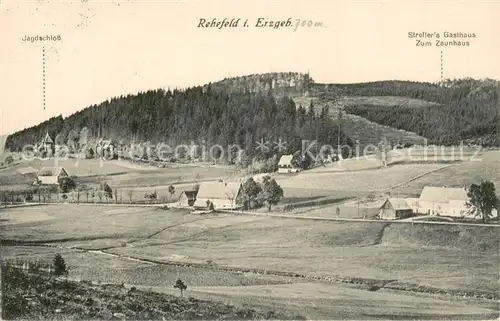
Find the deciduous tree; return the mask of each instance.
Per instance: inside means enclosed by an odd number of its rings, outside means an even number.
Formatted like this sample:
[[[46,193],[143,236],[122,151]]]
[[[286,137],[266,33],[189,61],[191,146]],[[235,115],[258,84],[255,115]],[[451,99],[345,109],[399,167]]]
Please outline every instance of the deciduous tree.
[[[260,194],[261,199],[267,203],[268,210],[270,211],[273,205],[277,204],[281,199],[284,195],[283,189],[279,186],[275,180],[269,176],[264,176],[262,184],[262,190]]]
[[[467,196],[469,197],[469,201],[467,203],[470,213],[477,217],[481,217],[484,223],[491,218],[493,209],[497,206],[499,200],[498,199],[495,192],[495,187],[493,183],[489,181],[483,181],[479,184],[472,184],[469,188],[467,192]]]

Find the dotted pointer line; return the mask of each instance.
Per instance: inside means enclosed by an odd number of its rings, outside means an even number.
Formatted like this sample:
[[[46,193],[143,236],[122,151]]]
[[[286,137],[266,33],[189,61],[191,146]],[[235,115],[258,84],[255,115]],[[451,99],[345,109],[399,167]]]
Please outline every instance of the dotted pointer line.
[[[444,75],[443,62],[443,51],[441,51],[441,63],[440,61],[441,69],[441,81],[445,80],[444,79]]]
[[[46,48],[42,47],[42,82],[43,100],[43,108],[45,111],[46,99],[46,90],[45,83],[46,79],[45,66],[45,49]]]

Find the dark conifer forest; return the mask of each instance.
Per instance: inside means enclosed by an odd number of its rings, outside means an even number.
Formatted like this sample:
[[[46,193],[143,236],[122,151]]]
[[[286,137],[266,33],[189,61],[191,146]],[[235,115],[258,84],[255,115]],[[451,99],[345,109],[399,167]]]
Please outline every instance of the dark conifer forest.
[[[212,84],[180,90],[169,90],[159,89],[122,96],[91,106],[65,118],[61,116],[50,119],[36,126],[22,130],[9,136],[5,147],[18,152],[25,145],[38,143],[47,133],[61,141],[74,140],[85,126],[90,139],[100,137],[128,144],[136,142],[165,143],[172,145],[194,142],[208,145],[219,144],[225,146],[238,143],[250,156],[264,152],[255,150],[255,142],[263,139],[270,142],[280,139],[287,142],[287,151],[291,153],[301,149],[301,140],[316,140],[322,144],[337,145],[337,125],[335,120],[328,116],[328,106],[334,105],[339,98],[353,96],[398,96],[424,100],[435,104],[421,107],[370,105],[344,105],[345,112],[357,115],[380,124],[414,132],[429,139],[430,143],[450,145],[466,140],[485,145],[499,146],[498,132],[499,120],[499,81],[467,79],[448,81],[437,84],[402,81],[385,81],[357,84],[315,84],[308,74],[290,73],[274,73],[225,79]],[[319,110],[313,106],[296,106],[292,97],[305,96],[313,98],[313,102],[327,103]],[[341,143],[352,145],[352,141],[341,132]],[[271,149],[265,156],[269,157],[276,152]]]
[[[286,143],[286,150],[280,151],[292,153],[301,149],[303,140],[315,140],[320,144],[337,145],[338,126],[328,115],[326,108],[317,113],[312,102],[310,106],[296,106],[292,99],[284,95],[275,95],[272,90],[253,90],[231,93],[217,85],[190,88],[185,90],[168,90],[158,89],[115,98],[87,108],[66,118],[56,117],[36,126],[9,136],[7,146],[13,150],[20,150],[24,145],[39,142],[47,132],[58,140],[64,142],[84,127],[88,128],[90,137],[102,137],[125,144],[148,142],[153,144],[164,143],[174,146],[193,142],[199,146],[212,146],[216,144],[226,147],[235,144],[245,149],[248,155],[270,157],[277,153],[274,143],[281,140]],[[269,143],[269,150],[256,150],[256,142],[262,140]],[[353,145],[345,135],[341,134],[341,143]]]
[[[499,129],[500,124],[499,111],[500,82],[491,79],[481,80],[467,78],[456,80],[448,80],[438,84],[396,81],[389,81],[347,85],[316,85],[315,89],[318,95],[325,100],[337,97],[368,96],[397,96],[423,100],[438,104],[420,107],[411,107],[407,105],[393,106],[369,105],[357,105],[345,106],[345,111],[365,118],[376,123],[396,128],[414,132],[428,139],[431,144],[451,145],[458,144],[462,141],[467,141],[485,146],[500,146]]]

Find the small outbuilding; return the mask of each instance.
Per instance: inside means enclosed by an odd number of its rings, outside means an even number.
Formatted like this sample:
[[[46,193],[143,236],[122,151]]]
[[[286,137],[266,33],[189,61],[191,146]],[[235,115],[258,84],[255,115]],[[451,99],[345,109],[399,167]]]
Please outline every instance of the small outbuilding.
[[[405,199],[399,198],[388,198],[383,204],[380,208],[379,217],[381,219],[393,220],[405,218],[410,216],[414,213],[411,207],[410,207]]]

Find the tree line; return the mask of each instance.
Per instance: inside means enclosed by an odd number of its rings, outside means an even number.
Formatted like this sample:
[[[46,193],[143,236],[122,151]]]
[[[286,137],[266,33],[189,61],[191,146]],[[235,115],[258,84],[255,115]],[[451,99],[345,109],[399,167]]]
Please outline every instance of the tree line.
[[[325,116],[324,111],[315,112],[313,106],[297,106],[288,95],[310,95],[318,100],[329,101],[348,96],[402,96],[436,103],[441,105],[413,108],[406,106],[370,106],[366,105],[346,106],[346,112],[358,115],[380,124],[415,132],[438,144],[454,144],[459,140],[474,139],[485,145],[498,145],[498,102],[499,82],[494,80],[475,80],[470,78],[432,83],[401,81],[384,81],[356,84],[316,84],[307,74],[291,73],[271,73],[231,78],[211,84],[184,89],[157,89],[113,98],[89,107],[66,118],[59,116],[11,135],[7,138],[6,147],[18,152],[24,145],[38,143],[48,133],[55,139],[56,144],[83,145],[99,138],[111,139],[124,144],[144,142],[149,143],[165,143],[171,146],[193,142],[207,146],[217,144],[225,146],[235,144],[243,147],[249,156],[256,156],[267,159],[276,154],[275,150],[268,151],[256,150],[256,142],[264,139],[271,142],[280,139],[287,142],[287,149],[282,153],[293,153],[301,149],[301,140],[317,140],[319,144],[336,145],[337,123]],[[341,130],[341,144],[352,144]]]
[[[80,145],[98,137],[115,140],[121,145],[145,142],[154,144],[165,143],[171,146],[194,143],[199,146],[209,147],[217,144],[223,146],[237,145],[244,149],[248,157],[267,159],[279,153],[293,153],[301,149],[303,140],[316,140],[318,145],[325,144],[336,146],[338,132],[336,122],[329,117],[327,107],[319,112],[315,111],[313,102],[308,106],[296,106],[293,100],[287,96],[279,98],[268,92],[233,94],[208,88],[196,87],[183,90],[168,90],[158,89],[115,98],[87,108],[64,119],[60,115],[41,124],[16,133],[8,137],[6,145],[12,150],[19,151],[27,144],[33,144],[40,141],[47,133],[55,138],[56,144],[63,143]],[[341,131],[341,143],[352,145],[352,141]],[[271,144],[280,140],[286,143],[280,151]],[[257,141],[269,142],[268,149],[257,148]]]

